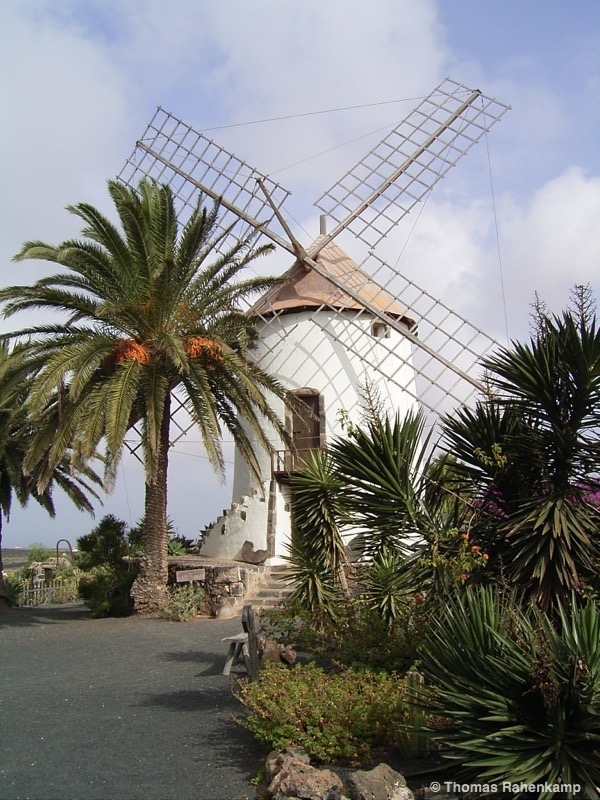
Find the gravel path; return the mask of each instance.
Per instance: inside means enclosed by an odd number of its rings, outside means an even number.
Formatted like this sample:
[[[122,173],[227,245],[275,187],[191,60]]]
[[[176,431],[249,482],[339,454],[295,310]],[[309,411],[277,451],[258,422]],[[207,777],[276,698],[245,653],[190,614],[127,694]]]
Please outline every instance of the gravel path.
[[[230,679],[221,675],[227,647],[220,639],[241,631],[240,620],[204,620],[182,623],[134,618],[93,620],[81,605],[0,611],[0,800],[207,800],[231,800],[255,794],[250,783],[264,756],[251,735],[231,718],[241,707],[232,695]]]

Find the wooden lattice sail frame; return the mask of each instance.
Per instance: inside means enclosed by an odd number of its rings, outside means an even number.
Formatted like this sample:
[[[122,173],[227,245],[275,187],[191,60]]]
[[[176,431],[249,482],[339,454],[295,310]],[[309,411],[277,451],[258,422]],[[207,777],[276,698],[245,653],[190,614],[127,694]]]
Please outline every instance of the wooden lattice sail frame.
[[[255,230],[294,256],[294,263],[285,277],[289,280],[299,265],[319,276],[329,292],[321,290],[311,318],[316,326],[322,325],[320,312],[325,308],[359,330],[368,316],[400,332],[412,344],[410,362],[418,378],[409,385],[395,374],[386,374],[385,379],[436,415],[468,401],[480,390],[479,363],[496,345],[493,339],[375,253],[375,249],[394,228],[504,115],[510,107],[475,90],[447,78],[375,147],[317,200],[315,205],[334,225],[306,247],[298,243],[286,221],[285,204],[290,192],[162,108],[158,108],[118,177],[129,186],[136,186],[144,176],[170,185],[176,198],[181,219],[194,208],[200,193],[221,201],[221,228],[233,226],[230,236],[239,237]],[[328,254],[341,233],[350,234],[367,254],[350,269],[337,268]],[[271,331],[277,331],[281,312],[266,296],[252,310]],[[361,354],[373,371],[386,371],[386,339],[376,339],[377,355]],[[173,443],[186,435],[192,428],[181,407],[175,403]],[[262,354],[262,364],[269,369],[269,351]],[[395,311],[398,304],[406,311],[404,318]],[[276,344],[279,336],[270,337]]]

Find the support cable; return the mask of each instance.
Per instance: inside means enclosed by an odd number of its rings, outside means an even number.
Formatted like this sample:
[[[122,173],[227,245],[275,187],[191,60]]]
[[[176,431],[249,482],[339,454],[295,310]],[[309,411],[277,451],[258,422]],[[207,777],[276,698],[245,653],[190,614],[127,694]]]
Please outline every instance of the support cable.
[[[492,203],[496,240],[497,253],[502,301],[504,320],[506,339],[507,344],[510,343],[505,289],[502,258],[495,195],[493,176],[489,144],[489,138],[486,130],[485,137],[486,147],[491,193]]]

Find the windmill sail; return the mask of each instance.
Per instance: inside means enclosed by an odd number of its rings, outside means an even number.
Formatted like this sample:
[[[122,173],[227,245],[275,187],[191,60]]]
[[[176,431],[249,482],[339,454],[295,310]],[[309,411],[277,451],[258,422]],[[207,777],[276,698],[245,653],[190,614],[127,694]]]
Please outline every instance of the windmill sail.
[[[410,343],[405,355],[416,374],[416,380],[407,383],[403,374],[385,374],[389,383],[438,415],[467,400],[480,388],[479,362],[494,346],[493,340],[373,252],[394,227],[408,214],[508,110],[508,106],[447,78],[372,150],[318,199],[316,206],[335,223],[331,233],[320,236],[304,253],[288,238],[284,212],[288,191],[177,118],[159,108],[118,177],[132,187],[145,176],[171,185],[182,218],[195,206],[201,193],[221,200],[223,229],[235,225],[230,235],[238,238],[255,228],[291,253],[322,279],[311,319],[317,327],[323,324],[319,311],[328,309],[337,321],[326,333],[340,336],[349,352],[365,331],[365,320],[373,319],[400,332]],[[261,354],[261,363],[268,371],[278,342],[290,334],[289,324],[281,325],[281,314],[286,312],[268,295],[251,310],[270,332],[270,346]],[[386,364],[399,361],[384,335],[374,337],[370,352],[359,352],[367,373],[386,371]],[[331,256],[335,238],[346,230],[368,254],[359,264],[348,257]],[[173,413],[178,439],[185,435],[190,427],[181,411]],[[289,287],[298,263],[286,274]],[[394,312],[397,305],[406,310],[404,317]]]
[[[337,224],[327,239],[332,240],[343,230],[348,230],[371,248],[375,247],[398,223],[500,119],[509,107],[472,89],[447,78],[372,150],[318,199],[315,205]]]
[[[150,178],[169,185],[178,203],[179,218],[184,221],[196,206],[201,193],[221,202],[220,230],[235,226],[230,236],[240,239],[257,229],[273,225],[275,214],[274,207],[281,210],[290,192],[162,108],[158,108],[142,136],[118,176],[121,181],[133,188],[144,178]],[[284,247],[289,247],[289,243],[271,230],[271,238]],[[259,179],[267,189],[271,202],[256,188]]]

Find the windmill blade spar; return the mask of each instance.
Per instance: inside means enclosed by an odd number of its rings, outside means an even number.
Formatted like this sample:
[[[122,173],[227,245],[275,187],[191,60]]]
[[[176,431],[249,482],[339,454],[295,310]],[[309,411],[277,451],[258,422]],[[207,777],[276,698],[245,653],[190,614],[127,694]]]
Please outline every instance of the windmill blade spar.
[[[295,239],[284,217],[288,190],[159,107],[118,177],[127,185],[135,187],[143,177],[169,184],[175,197],[181,221],[196,207],[201,193],[221,202],[220,229],[232,229],[220,249],[256,230],[295,256],[295,263],[284,277],[291,275],[300,262],[306,270],[323,278],[327,286],[311,319],[328,336],[339,329],[345,347],[364,358],[366,375],[399,357],[385,338],[374,340],[368,354],[357,344],[369,320],[378,320],[407,339],[407,360],[414,365],[415,380],[407,384],[400,374],[385,375],[391,386],[416,400],[437,415],[468,400],[483,388],[477,363],[495,346],[492,339],[381,259],[372,251],[509,109],[507,105],[447,78],[374,148],[314,204],[335,223],[331,232],[322,234],[306,249]],[[281,355],[279,344],[289,332],[267,294],[251,310],[272,333],[273,348],[260,357],[263,368],[275,367]],[[345,271],[328,263],[325,249],[346,229],[370,250],[363,262]],[[192,426],[179,399],[173,417],[179,416],[172,443],[184,437]],[[335,323],[325,322],[320,310],[327,309]],[[397,299],[408,313],[399,315]],[[129,447],[139,456],[137,444]]]
[[[293,247],[287,239],[269,228],[291,193],[280,185],[162,108],[158,108],[153,117],[118,176],[121,181],[131,187],[136,187],[141,179],[149,178],[169,185],[179,205],[178,212],[182,221],[196,206],[201,193],[221,203],[220,231],[234,225],[231,237],[239,239],[256,230],[263,232],[277,244],[293,253]],[[269,199],[256,189],[259,181],[265,188]]]
[[[375,247],[480,139],[509,110],[509,106],[447,78],[372,150],[316,201],[315,205],[337,224],[320,245],[324,246],[346,228],[371,248]],[[313,248],[307,254],[313,258],[318,251]]]

